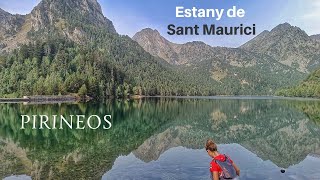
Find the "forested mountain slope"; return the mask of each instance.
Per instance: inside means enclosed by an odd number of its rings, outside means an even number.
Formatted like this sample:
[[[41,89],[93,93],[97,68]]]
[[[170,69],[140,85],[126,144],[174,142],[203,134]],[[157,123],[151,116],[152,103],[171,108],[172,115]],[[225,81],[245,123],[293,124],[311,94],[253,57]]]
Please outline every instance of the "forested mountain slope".
[[[153,57],[127,36],[118,35],[113,27],[112,22],[103,16],[101,8],[96,0],[60,0],[56,1],[48,0],[43,0],[27,15],[22,17],[21,24],[16,24],[17,28],[7,27],[15,30],[9,33],[2,31],[5,35],[3,43],[5,48],[0,59],[0,97],[17,97],[27,95],[50,95],[78,93],[80,89],[82,94],[87,94],[93,97],[100,98],[108,96],[115,96],[122,97],[130,94],[145,95],[195,95],[196,92],[189,92],[195,85],[180,75],[162,59]],[[13,15],[5,13],[8,17],[12,19]],[[10,22],[15,23],[17,19],[13,18]],[[204,85],[197,85],[201,90]],[[22,38],[21,40],[15,38]]]
[[[162,37],[158,31],[147,28],[137,33],[133,38],[136,41],[147,51],[154,56],[161,57],[169,63],[177,67],[178,70],[192,81],[202,84],[204,83],[211,84],[219,94],[244,95],[256,94],[263,95],[269,95],[274,94],[275,90],[289,84],[294,85],[307,76],[307,73],[301,72],[297,69],[284,64],[280,62],[271,56],[263,53],[254,52],[241,48],[212,47],[202,42],[191,42],[184,44],[179,44],[173,43]],[[266,32],[264,32],[256,38],[265,36]]]

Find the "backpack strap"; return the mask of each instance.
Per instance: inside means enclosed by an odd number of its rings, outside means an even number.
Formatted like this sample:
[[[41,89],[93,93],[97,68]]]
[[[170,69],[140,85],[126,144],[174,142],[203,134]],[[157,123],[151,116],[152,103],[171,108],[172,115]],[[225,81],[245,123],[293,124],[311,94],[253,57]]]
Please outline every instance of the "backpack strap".
[[[214,157],[213,160],[216,164],[218,162],[216,161],[225,162],[228,158],[230,161],[230,159],[227,155],[223,154],[224,157],[225,155],[225,161],[216,160]]]
[[[225,156],[225,161],[229,159],[230,160],[229,156],[225,155],[227,154],[222,154]]]

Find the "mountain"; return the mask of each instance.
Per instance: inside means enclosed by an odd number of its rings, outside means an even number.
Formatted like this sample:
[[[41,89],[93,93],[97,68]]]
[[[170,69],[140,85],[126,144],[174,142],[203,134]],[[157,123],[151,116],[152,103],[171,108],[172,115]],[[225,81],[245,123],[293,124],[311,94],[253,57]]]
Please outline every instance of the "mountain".
[[[11,51],[19,46],[19,44],[25,44],[36,39],[45,39],[49,35],[57,34],[78,43],[85,43],[92,38],[92,34],[89,33],[94,30],[105,30],[111,33],[117,33],[111,21],[104,17],[101,7],[96,0],[81,0],[77,1],[73,0],[42,0],[32,11],[32,12],[24,16],[18,15],[12,15],[2,10],[0,12],[0,18],[2,22],[0,28],[0,34],[3,40],[2,51]],[[7,37],[3,35],[7,33]]]
[[[196,84],[186,79],[162,59],[152,56],[141,48],[137,43],[127,36],[117,34],[111,21],[104,17],[97,0],[42,0],[31,12],[25,16],[14,15],[1,11],[2,17],[1,21],[6,22],[11,26],[1,24],[2,29],[8,28],[17,29],[6,36],[2,42],[5,48],[0,59],[0,97],[19,97],[27,95],[52,95],[76,93],[86,94],[97,99],[108,97],[126,97],[130,95],[194,95],[201,92],[205,84]],[[14,18],[21,18],[21,23]],[[196,87],[200,88],[191,92]],[[2,34],[7,33],[3,29]]]
[[[192,42],[184,44],[176,44],[169,41],[160,35],[160,34],[157,30],[153,30],[149,28],[147,28],[135,34],[132,39],[136,41],[148,52],[153,56],[157,56],[163,59],[169,63],[175,65],[180,65],[192,62],[195,58],[202,59],[202,56],[205,55],[212,54],[212,50],[210,46],[202,42]]]
[[[77,25],[78,22],[80,26],[91,26],[97,28],[106,28],[109,32],[116,33],[116,31],[111,21],[104,16],[100,4],[95,0],[81,0],[77,1],[71,0],[43,0],[32,10],[31,15],[32,26],[36,32],[38,29],[45,29],[49,26],[55,26],[58,28],[64,24],[68,26],[69,25]]]
[[[158,31],[149,29],[145,29],[135,34],[132,38],[136,41],[148,52],[154,56],[162,58],[172,65],[176,65],[179,72],[180,72],[191,81],[201,84],[209,84],[215,88],[219,94],[273,94],[275,89],[282,87],[289,82],[289,84],[294,84],[306,77],[306,74],[298,71],[294,68],[283,64],[279,62],[274,58],[266,54],[262,53],[252,52],[245,49],[239,48],[212,47],[202,42],[191,42],[184,44],[175,44],[162,37]],[[255,40],[264,38],[269,33],[266,31]]]
[[[5,11],[0,8],[0,22],[1,22],[0,26],[0,30],[1,36],[7,35],[5,34],[11,35],[17,32],[24,22],[24,16],[20,15],[13,15]]]
[[[179,60],[178,54],[176,53],[174,48],[174,44],[163,38],[157,30],[153,30],[149,28],[145,29],[142,30],[142,31],[135,34],[132,39],[138,42],[142,47],[146,47],[146,49],[145,50],[154,56],[157,56],[167,61],[168,63],[173,64],[182,64]]]
[[[320,65],[320,43],[313,40],[313,38],[308,36],[304,31],[297,27],[292,26],[288,23],[284,23],[279,25],[273,29],[269,32],[265,31],[252,40],[246,43],[239,48],[249,51],[267,55],[270,56],[279,62],[285,65],[295,68],[301,72],[308,73]]]
[[[88,95],[99,98],[109,96],[121,97],[134,94],[141,95],[273,95],[276,89],[294,85],[306,77],[308,71],[302,71],[300,67],[290,66],[267,53],[241,48],[212,47],[202,42],[191,42],[183,44],[176,44],[164,39],[157,30],[146,29],[136,34],[133,39],[117,34],[112,22],[105,17],[97,0],[42,0],[30,13],[24,16],[16,15],[1,11],[1,29],[2,39],[1,44],[3,56],[0,56],[0,96],[13,97],[28,95],[48,95],[78,93],[81,87]],[[315,48],[316,41],[311,40],[309,44],[313,49],[307,51],[310,68],[318,64]],[[283,31],[291,25],[280,25],[284,26],[270,32],[265,32],[252,41],[259,42],[263,40],[275,31]],[[295,31],[299,31],[298,41],[312,39],[295,27]]]
[[[13,15],[5,11],[0,8],[0,42],[1,40],[0,47],[0,51],[1,53],[1,49],[6,48],[7,44],[5,43],[6,39],[12,39],[14,35],[16,35],[21,29],[21,28],[25,21],[25,16],[19,15]]]

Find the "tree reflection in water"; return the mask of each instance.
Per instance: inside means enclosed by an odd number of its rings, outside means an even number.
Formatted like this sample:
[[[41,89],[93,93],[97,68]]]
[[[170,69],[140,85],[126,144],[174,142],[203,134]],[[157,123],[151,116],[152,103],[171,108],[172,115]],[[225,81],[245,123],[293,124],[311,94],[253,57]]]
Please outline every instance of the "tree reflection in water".
[[[41,105],[0,104],[0,165],[0,177],[5,177],[14,174],[26,174],[35,179],[77,179],[81,178],[88,179],[100,179],[104,173],[111,169],[116,158],[122,155],[127,155],[131,152],[140,159],[146,162],[158,159],[160,155],[173,147],[181,146],[194,149],[203,149],[203,143],[208,137],[213,138],[220,144],[238,143],[264,160],[270,160],[280,167],[286,168],[301,161],[310,153],[320,153],[320,130],[319,123],[320,105],[319,101],[265,100],[226,99],[222,100],[170,99],[146,99],[131,101],[110,101],[100,104],[65,104]],[[21,130],[20,114],[44,114],[48,115],[61,114],[65,115],[78,114],[91,115],[95,114],[100,115],[111,114],[113,126],[111,130],[71,130],[67,129],[61,130],[35,130],[29,129]]]

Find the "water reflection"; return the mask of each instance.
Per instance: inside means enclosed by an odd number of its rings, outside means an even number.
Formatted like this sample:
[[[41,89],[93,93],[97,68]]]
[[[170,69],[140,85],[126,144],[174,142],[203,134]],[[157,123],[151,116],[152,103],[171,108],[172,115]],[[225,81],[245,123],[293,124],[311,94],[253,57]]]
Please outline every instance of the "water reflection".
[[[320,129],[319,125],[320,103],[316,101],[297,101],[272,99],[266,100],[227,99],[219,100],[173,99],[149,99],[136,101],[109,101],[103,104],[71,104],[49,105],[32,105],[0,104],[0,178],[16,175],[25,174],[35,179],[99,179],[106,173],[112,177],[117,177],[112,174],[121,172],[125,175],[127,171],[116,167],[120,156],[121,163],[128,163],[138,158],[142,164],[153,163],[157,160],[162,160],[160,164],[155,162],[154,166],[164,169],[161,172],[163,179],[179,176],[176,172],[166,168],[175,159],[176,168],[182,168],[180,172],[185,168],[191,168],[189,173],[201,177],[202,171],[206,171],[207,160],[201,161],[194,160],[186,164],[169,155],[172,149],[178,152],[172,155],[180,157],[189,153],[183,149],[174,149],[181,146],[193,151],[203,148],[203,143],[209,137],[214,138],[218,143],[223,144],[237,143],[243,149],[248,149],[253,156],[258,156],[259,158],[246,163],[242,162],[248,169],[256,167],[255,163],[268,160],[278,172],[279,167],[287,168],[300,163],[311,153],[320,154]],[[58,114],[68,115],[72,114],[97,115],[111,114],[113,118],[113,126],[111,130],[33,130],[29,129],[20,130],[20,114],[45,114],[49,115]],[[139,163],[131,163],[131,167],[139,172],[152,167],[138,166]],[[255,174],[248,170],[246,178],[248,179]],[[201,157],[203,151],[199,150],[199,154],[188,154]],[[169,158],[159,158],[168,153]]]
[[[142,161],[132,153],[127,156],[122,156],[117,158],[112,169],[102,177],[103,180],[122,179],[191,179],[201,179],[205,180],[210,179],[209,168],[210,159],[204,149],[200,150],[189,149],[182,147],[175,147],[165,152],[155,161],[146,162]],[[291,166],[286,169],[286,173],[282,174],[279,167],[269,160],[265,161],[260,158],[240,145],[236,144],[231,144],[229,145],[219,145],[218,147],[222,153],[223,152],[231,156],[241,169],[241,174],[240,179],[252,180],[277,179],[285,180],[308,179],[316,179],[320,176],[320,172],[318,171],[320,164],[320,158],[311,156],[307,156],[303,161],[296,165]]]

